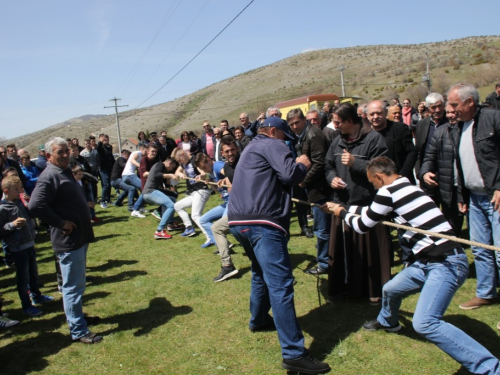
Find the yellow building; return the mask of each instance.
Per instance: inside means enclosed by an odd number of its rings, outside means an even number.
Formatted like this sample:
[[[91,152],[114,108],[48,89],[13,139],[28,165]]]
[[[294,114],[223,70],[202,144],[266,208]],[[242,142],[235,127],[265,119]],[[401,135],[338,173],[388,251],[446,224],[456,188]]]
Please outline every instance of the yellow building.
[[[282,118],[286,120],[286,116],[289,111],[296,108],[300,108],[305,115],[309,110],[316,110],[321,111],[326,101],[330,102],[330,105],[333,106],[334,100],[340,100],[341,103],[348,102],[353,104],[360,101],[362,98],[354,97],[340,97],[335,94],[317,94],[293,99],[276,104],[276,107],[280,108],[282,114]]]

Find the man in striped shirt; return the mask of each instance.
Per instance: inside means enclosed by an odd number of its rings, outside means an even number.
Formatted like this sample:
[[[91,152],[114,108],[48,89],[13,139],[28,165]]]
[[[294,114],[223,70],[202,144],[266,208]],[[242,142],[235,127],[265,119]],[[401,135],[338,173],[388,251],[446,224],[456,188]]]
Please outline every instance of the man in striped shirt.
[[[382,308],[377,319],[364,323],[363,328],[370,331],[384,330],[395,333],[401,329],[398,319],[399,310],[403,297],[420,292],[413,319],[413,328],[421,335],[435,344],[472,373],[489,374],[500,374],[500,362],[488,350],[461,330],[442,320],[444,314],[455,293],[465,280],[468,273],[468,261],[463,249],[453,241],[414,232],[410,230],[402,231],[401,241],[405,241],[415,255],[416,261],[398,274],[383,287]],[[327,202],[323,207],[333,211],[358,233],[364,233],[388,215],[398,224],[444,234],[453,235],[452,227],[446,220],[437,206],[421,189],[411,184],[408,179],[397,174],[394,162],[383,156],[371,160],[367,166],[367,177],[378,191],[372,204],[368,207],[352,206],[348,207]]]

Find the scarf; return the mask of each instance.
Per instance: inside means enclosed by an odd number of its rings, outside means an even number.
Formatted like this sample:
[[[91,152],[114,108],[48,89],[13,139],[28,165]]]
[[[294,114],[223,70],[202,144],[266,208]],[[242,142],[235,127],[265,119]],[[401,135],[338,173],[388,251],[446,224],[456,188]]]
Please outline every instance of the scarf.
[[[410,126],[412,122],[411,120],[412,114],[412,107],[403,107],[402,111],[403,117],[403,121],[406,125]]]

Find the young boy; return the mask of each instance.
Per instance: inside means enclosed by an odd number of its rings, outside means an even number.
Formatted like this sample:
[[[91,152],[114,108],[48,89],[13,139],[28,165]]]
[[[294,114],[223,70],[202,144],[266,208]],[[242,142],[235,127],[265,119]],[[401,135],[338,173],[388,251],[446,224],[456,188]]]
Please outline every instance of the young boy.
[[[23,312],[30,316],[38,316],[43,312],[34,306],[40,304],[52,301],[53,297],[41,295],[38,285],[38,275],[36,259],[36,253],[34,247],[35,232],[31,219],[27,210],[21,201],[20,196],[23,192],[22,184],[19,177],[9,176],[2,180],[1,184],[5,199],[2,200],[0,206],[0,233],[3,237],[3,245],[8,247],[16,266],[17,289],[21,300]]]

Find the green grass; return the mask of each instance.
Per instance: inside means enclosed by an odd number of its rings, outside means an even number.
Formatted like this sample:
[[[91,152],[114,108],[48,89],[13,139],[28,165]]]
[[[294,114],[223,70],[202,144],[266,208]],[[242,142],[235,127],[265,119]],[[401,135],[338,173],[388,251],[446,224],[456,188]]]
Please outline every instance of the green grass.
[[[240,273],[236,278],[220,283],[211,281],[219,272],[220,258],[212,253],[215,248],[201,249],[204,237],[183,238],[177,233],[172,240],[154,240],[153,235],[158,220],[149,215],[144,219],[131,219],[125,208],[111,207],[107,210],[96,209],[103,222],[95,227],[97,242],[91,244],[88,253],[88,275],[93,277],[84,295],[84,311],[92,316],[101,316],[101,323],[90,329],[105,336],[104,343],[97,345],[72,344],[62,308],[61,296],[57,292],[52,249],[47,235],[41,234],[38,246],[39,273],[43,292],[55,297],[56,301],[43,306],[44,315],[35,319],[22,315],[13,269],[1,269],[0,282],[5,311],[22,323],[13,329],[0,331],[0,373],[9,375],[30,373],[57,374],[282,374],[280,349],[276,333],[252,333],[248,331],[250,279],[250,263],[240,246],[235,248],[234,262]],[[291,228],[292,236],[289,246],[296,279],[295,294],[296,311],[306,338],[306,344],[315,356],[328,362],[336,374],[446,374],[465,373],[459,365],[436,347],[420,338],[412,328],[411,321],[418,295],[404,299],[401,311],[401,323],[405,328],[397,334],[364,332],[361,326],[363,322],[376,317],[379,308],[372,307],[365,301],[347,301],[334,304],[325,303],[327,280],[325,275],[319,281],[321,305],[318,298],[317,279],[301,272],[315,263],[315,240],[297,236],[300,232],[295,217]],[[500,353],[496,324],[500,318],[497,305],[465,312],[457,304],[473,297],[475,289],[475,279],[470,277],[452,301],[445,318],[477,339],[498,357]],[[219,203],[219,198],[213,195],[208,206],[212,207]],[[401,270],[399,265],[393,271]]]

